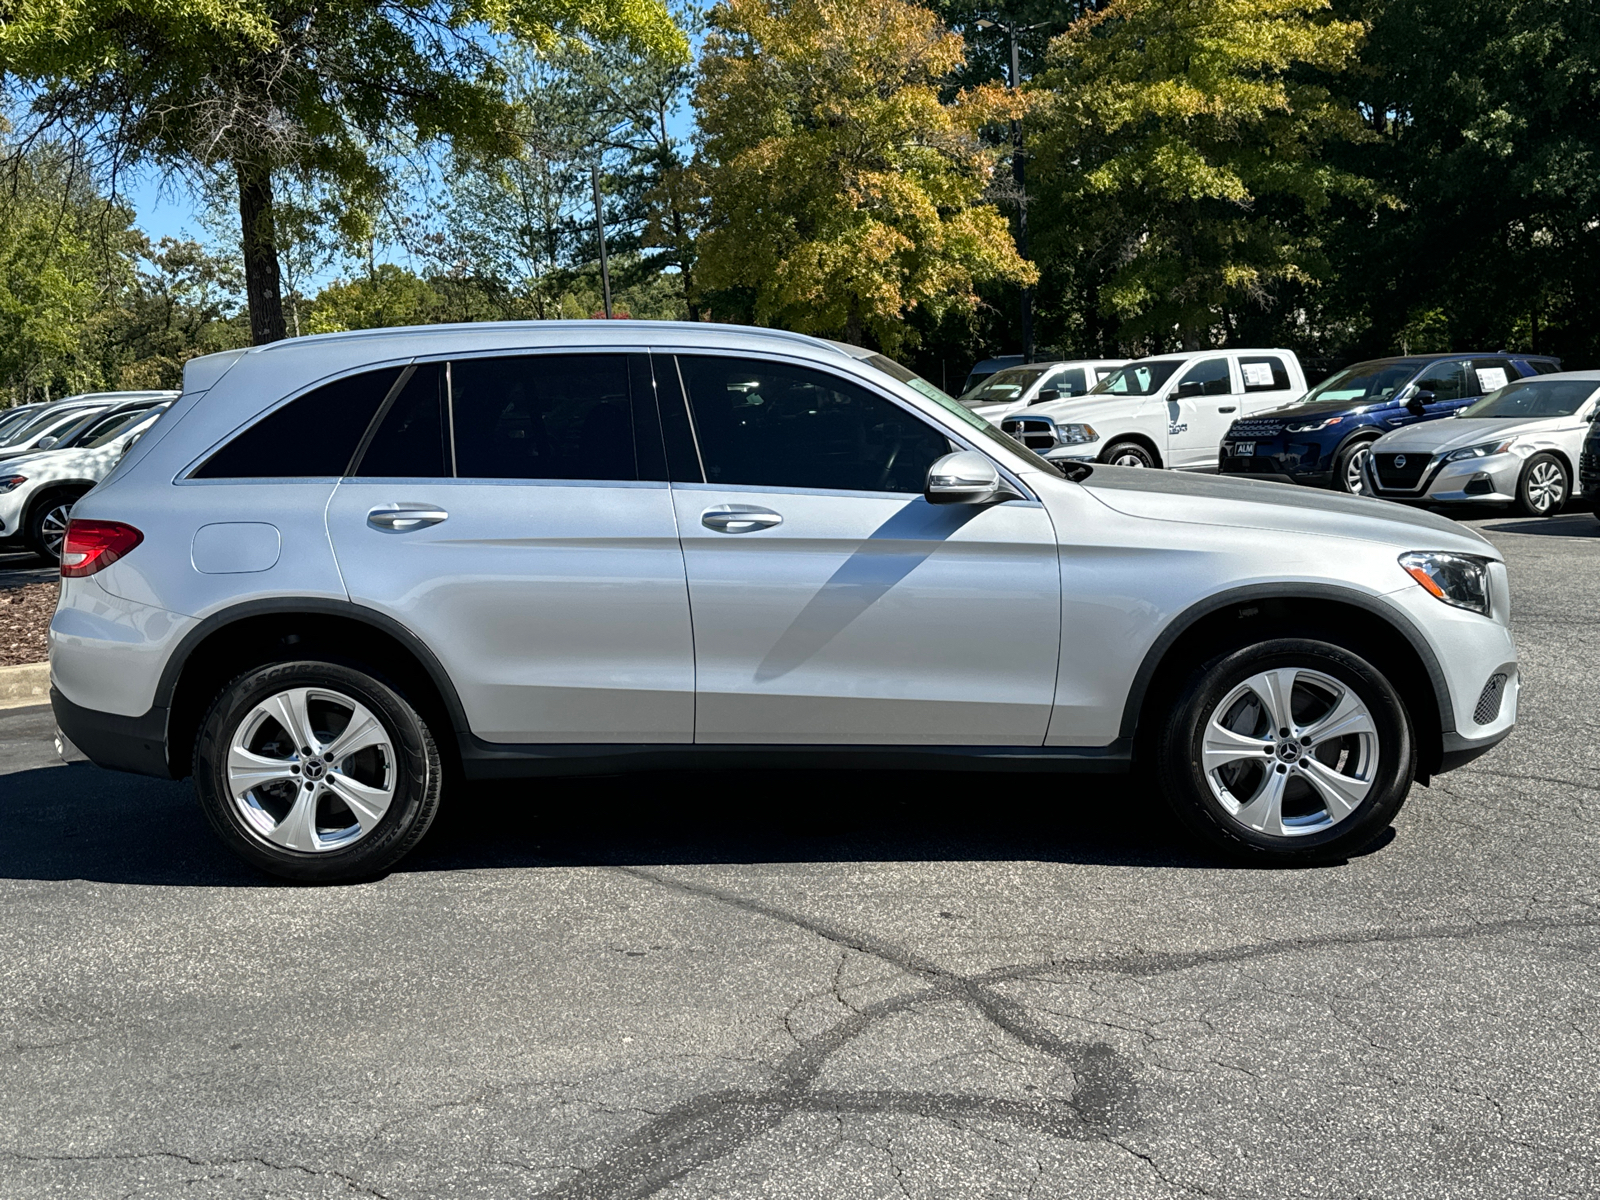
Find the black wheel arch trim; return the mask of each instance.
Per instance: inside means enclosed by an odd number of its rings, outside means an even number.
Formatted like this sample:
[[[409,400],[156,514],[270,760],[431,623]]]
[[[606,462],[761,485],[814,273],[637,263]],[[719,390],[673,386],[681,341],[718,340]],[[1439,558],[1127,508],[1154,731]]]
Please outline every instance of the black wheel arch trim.
[[[1193,604],[1168,622],[1144,657],[1130,687],[1122,719],[1119,738],[1131,740],[1135,737],[1141,712],[1151,681],[1173,645],[1198,621],[1226,608],[1256,601],[1280,599],[1303,599],[1344,603],[1360,609],[1387,623],[1403,636],[1417,654],[1427,671],[1438,708],[1441,735],[1450,735],[1457,727],[1445,676],[1430,645],[1407,615],[1368,594],[1330,584],[1287,583],[1248,585],[1217,593]]]
[[[398,621],[375,609],[347,600],[288,596],[248,601],[230,606],[204,618],[182,638],[164,668],[156,689],[154,706],[169,709],[179,682],[195,648],[207,638],[231,625],[257,617],[277,615],[312,615],[336,617],[359,622],[395,639],[410,652],[428,676],[444,704],[454,731],[462,734],[468,727],[463,706],[445,668],[428,645]]]

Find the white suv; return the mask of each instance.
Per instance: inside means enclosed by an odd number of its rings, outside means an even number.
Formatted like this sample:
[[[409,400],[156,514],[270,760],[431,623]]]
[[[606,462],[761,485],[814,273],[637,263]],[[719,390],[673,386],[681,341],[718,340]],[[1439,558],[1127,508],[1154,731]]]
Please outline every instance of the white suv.
[[[1034,406],[1003,419],[1001,428],[1052,461],[1094,461],[1130,467],[1165,467],[1215,473],[1221,440],[1234,420],[1283,406],[1307,391],[1302,367],[1293,351],[1234,349],[1198,351],[1149,357],[1127,364],[1096,385],[1087,396]]]
[[[1380,502],[1258,483],[1043,461],[904,368],[878,355],[779,332],[697,324],[571,322],[393,329],[299,339],[190,361],[183,395],[75,510],[62,555],[62,597],[50,629],[52,697],[61,731],[101,766],[195,780],[205,813],[227,844],[268,871],[305,880],[349,878],[386,869],[425,833],[446,780],[734,764],[1146,773],[1190,826],[1222,847],[1290,863],[1349,854],[1379,836],[1417,780],[1460,764],[1498,743],[1514,726],[1519,686],[1504,563],[1488,541],[1442,517]],[[450,803],[472,804],[471,787],[452,785]]]
[[[1128,360],[1064,360],[1034,363],[1007,368],[992,375],[959,397],[961,404],[996,424],[1006,415],[1035,405],[1083,396]]]

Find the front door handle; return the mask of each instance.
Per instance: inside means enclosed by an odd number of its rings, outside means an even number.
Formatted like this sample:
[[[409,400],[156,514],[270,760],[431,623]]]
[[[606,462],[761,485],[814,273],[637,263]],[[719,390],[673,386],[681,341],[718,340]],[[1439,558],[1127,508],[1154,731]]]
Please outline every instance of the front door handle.
[[[1237,411],[1237,406],[1218,407],[1219,413],[1232,413]]]
[[[736,534],[774,527],[782,523],[783,519],[781,515],[771,510],[755,506],[734,504],[712,506],[701,514],[701,524],[707,528],[722,533]]]
[[[441,523],[448,518],[448,513],[441,509],[426,507],[385,506],[372,509],[367,515],[367,524],[376,529],[395,532],[405,532]]]

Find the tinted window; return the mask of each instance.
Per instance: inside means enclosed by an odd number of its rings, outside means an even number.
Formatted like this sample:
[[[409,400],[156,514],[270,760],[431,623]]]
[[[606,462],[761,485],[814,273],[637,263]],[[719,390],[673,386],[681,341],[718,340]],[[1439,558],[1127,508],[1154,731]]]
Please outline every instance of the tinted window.
[[[1240,357],[1239,362],[1245,393],[1272,390],[1288,390],[1291,386],[1289,375],[1281,359],[1275,356]]]
[[[1534,419],[1574,415],[1596,393],[1597,385],[1594,380],[1550,380],[1534,377],[1505,387],[1467,407],[1458,415],[1462,418],[1515,418]]]
[[[1521,374],[1510,359],[1501,357],[1473,359],[1468,368],[1469,394],[1485,394],[1493,392],[1519,378]]]
[[[343,477],[360,440],[378,408],[401,372],[399,366],[345,377],[312,390],[272,412],[234,438],[192,474],[197,478]]]
[[[1073,397],[1085,395],[1089,389],[1082,368],[1071,368],[1059,372],[1045,382],[1043,390],[1055,389],[1058,393],[1058,397]]]
[[[1225,395],[1231,393],[1231,383],[1227,360],[1223,357],[1198,362],[1179,380],[1179,395]]]
[[[925,488],[928,466],[952,449],[945,435],[906,410],[857,386],[827,374],[795,366],[744,359],[685,356],[678,360],[689,398],[707,481],[715,484],[920,493]]]
[[[1414,388],[1420,391],[1431,391],[1435,401],[1454,400],[1477,394],[1476,390],[1468,390],[1465,364],[1460,361],[1436,362],[1415,379]]]
[[[1096,394],[1136,395],[1149,396],[1158,391],[1181,365],[1181,361],[1158,361],[1133,363],[1118,369],[1098,383],[1092,391]]]
[[[115,417],[102,421],[79,439],[79,444],[85,448],[100,448],[112,441],[136,423],[145,420],[150,412],[148,408],[123,413]]]
[[[1527,362],[1536,374],[1547,374],[1559,372],[1561,368],[1557,362],[1545,359],[1529,359]]]
[[[634,480],[638,478],[626,355],[613,354],[497,357],[451,363],[451,400],[454,414],[457,475],[467,478],[580,480]]]
[[[376,478],[437,478],[451,476],[446,421],[446,369],[443,363],[418,364],[382,418],[355,472],[358,476]]]

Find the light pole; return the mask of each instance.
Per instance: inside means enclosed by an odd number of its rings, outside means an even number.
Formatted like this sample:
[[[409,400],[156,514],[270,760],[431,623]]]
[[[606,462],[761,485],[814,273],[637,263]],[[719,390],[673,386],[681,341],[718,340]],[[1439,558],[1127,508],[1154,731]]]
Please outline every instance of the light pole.
[[[607,255],[605,241],[599,165],[592,165],[592,180],[596,227],[598,239],[599,257],[603,291],[604,314],[607,320],[612,319],[613,314]]]
[[[1020,119],[1013,119],[1011,123],[1013,154],[1013,173],[1017,194],[1018,216],[1017,246],[1020,257],[1026,258],[1028,237],[1027,202],[1025,187],[1025,159]],[[1018,34],[1042,27],[1047,22],[1021,27],[980,18],[976,23],[979,29],[1000,28],[1008,34],[1009,42],[1008,87],[1014,91],[1020,86],[1020,72]],[[1031,288],[1023,286],[1020,297],[1020,312],[1024,362],[1032,362],[1034,355],[1034,345],[1031,300]]]

